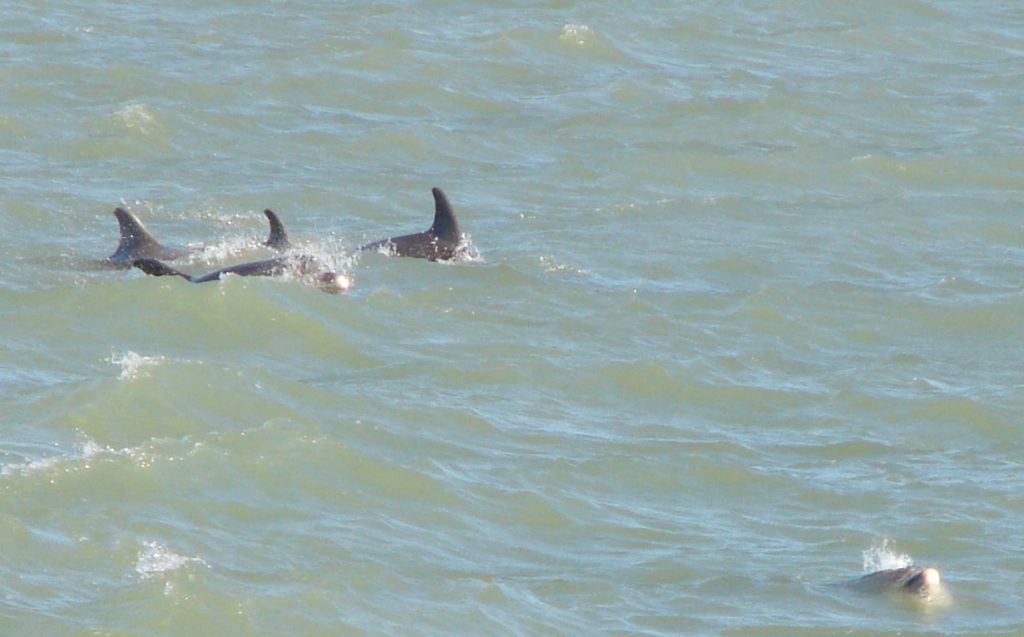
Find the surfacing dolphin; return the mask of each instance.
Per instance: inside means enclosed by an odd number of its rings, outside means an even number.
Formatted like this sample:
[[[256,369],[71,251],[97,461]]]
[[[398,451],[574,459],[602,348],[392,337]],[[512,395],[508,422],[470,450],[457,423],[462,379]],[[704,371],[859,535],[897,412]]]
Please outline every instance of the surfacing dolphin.
[[[178,276],[194,283],[201,283],[220,280],[223,275],[231,274],[242,276],[281,276],[287,274],[292,274],[311,280],[314,285],[323,291],[331,293],[341,292],[349,289],[352,285],[351,279],[343,274],[332,271],[316,258],[309,255],[286,255],[228,266],[202,275],[190,275],[178,270],[155,258],[144,257],[132,260],[131,265],[152,276]],[[263,245],[281,251],[289,249],[291,245],[283,225],[277,215],[271,209],[265,209],[263,213],[267,216],[270,226],[270,233]]]
[[[120,226],[120,241],[116,250],[103,263],[127,269],[131,267],[136,259],[147,258],[161,260],[174,260],[192,253],[193,249],[167,246],[161,244],[135,215],[118,206],[113,212]],[[265,209],[264,213],[268,219],[270,228],[268,238],[261,244],[279,251],[285,251],[291,247],[287,232],[277,215],[271,209]]]
[[[900,568],[880,570],[863,576],[853,583],[855,588],[864,592],[875,593],[883,592],[906,593],[924,599],[930,599],[939,595],[942,591],[941,577],[938,569],[932,566],[924,567],[912,565]]]
[[[360,250],[384,250],[392,256],[423,258],[433,261],[442,260],[450,260],[465,253],[466,249],[462,242],[463,237],[451,206],[442,190],[436,187],[431,190],[435,201],[435,214],[433,224],[426,231],[379,240],[362,246]]]
[[[115,267],[130,268],[134,260],[140,258],[150,258],[168,260],[178,259],[192,252],[192,249],[166,246],[158,241],[135,215],[118,206],[113,212],[120,226],[120,241],[115,252],[106,259],[105,263]]]
[[[351,288],[353,282],[346,275],[332,271],[314,257],[307,255],[287,255],[228,266],[202,275],[190,275],[174,268],[156,259],[146,258],[133,260],[133,266],[152,276],[177,276],[193,283],[202,283],[220,280],[224,275],[233,274],[240,276],[281,276],[287,274],[294,274],[302,278],[307,278],[320,290],[331,293],[343,292]]]

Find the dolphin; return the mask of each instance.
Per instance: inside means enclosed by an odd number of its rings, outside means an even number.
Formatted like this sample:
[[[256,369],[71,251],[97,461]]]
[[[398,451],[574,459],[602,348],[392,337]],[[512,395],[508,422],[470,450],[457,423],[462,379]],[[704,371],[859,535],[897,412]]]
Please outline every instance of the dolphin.
[[[453,210],[444,192],[435,186],[432,191],[435,202],[435,214],[432,226],[423,232],[387,238],[364,245],[359,249],[363,251],[385,249],[389,255],[406,257],[425,258],[432,261],[449,260],[464,253],[466,248],[461,244],[462,236]]]
[[[937,568],[933,566],[924,567],[912,565],[900,568],[880,570],[863,576],[854,582],[855,588],[867,592],[902,592],[928,599],[939,594],[942,588],[940,574]]]
[[[130,265],[152,276],[178,276],[194,283],[202,283],[219,280],[225,275],[230,274],[241,276],[280,276],[290,272],[311,279],[318,288],[326,292],[336,293],[349,289],[352,285],[351,279],[343,274],[332,271],[311,255],[294,254],[253,261],[229,266],[201,275],[190,275],[168,265],[157,258],[147,257],[133,259]],[[269,238],[261,244],[281,252],[290,249],[291,245],[286,231],[278,216],[270,209],[265,209],[264,213],[270,224]]]
[[[140,258],[151,258],[167,260],[174,260],[190,253],[191,249],[167,246],[158,241],[135,215],[118,206],[113,212],[120,226],[120,241],[115,251],[104,262],[115,267],[129,268],[134,260]]]
[[[228,266],[202,275],[189,275],[154,258],[140,258],[133,261],[132,266],[152,276],[177,276],[193,283],[202,283],[219,280],[225,275],[230,274],[241,276],[279,276],[289,273],[295,273],[302,277],[308,277],[322,291],[333,293],[341,292],[349,289],[352,285],[351,279],[343,274],[331,271],[314,257],[307,255],[287,255]]]
[[[162,245],[135,215],[118,206],[113,212],[120,225],[120,241],[116,250],[103,263],[127,269],[133,266],[133,260],[147,258],[161,260],[175,260],[195,251],[191,249]],[[268,220],[270,228],[268,238],[261,244],[281,252],[290,249],[291,245],[287,232],[279,218],[271,209],[265,209],[264,213]]]

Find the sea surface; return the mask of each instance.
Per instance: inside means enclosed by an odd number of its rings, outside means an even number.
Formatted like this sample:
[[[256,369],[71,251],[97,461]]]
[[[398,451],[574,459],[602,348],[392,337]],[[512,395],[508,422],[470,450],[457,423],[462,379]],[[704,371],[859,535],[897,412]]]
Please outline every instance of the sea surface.
[[[585,2],[452,0],[148,2],[35,0],[0,4],[0,630],[3,636],[330,635],[757,635],[1024,635],[1024,5],[1015,0]],[[230,277],[202,285],[99,265],[118,245],[115,206],[132,210],[162,242],[196,249],[173,265],[194,274],[268,255],[263,208],[277,210],[299,250],[352,277],[351,292],[327,295],[299,278]],[[442,264],[357,250],[365,242],[426,229],[433,216],[432,186],[448,193],[469,245],[469,257]],[[942,603],[857,592],[847,584],[867,571],[911,563],[938,565],[949,595]]]

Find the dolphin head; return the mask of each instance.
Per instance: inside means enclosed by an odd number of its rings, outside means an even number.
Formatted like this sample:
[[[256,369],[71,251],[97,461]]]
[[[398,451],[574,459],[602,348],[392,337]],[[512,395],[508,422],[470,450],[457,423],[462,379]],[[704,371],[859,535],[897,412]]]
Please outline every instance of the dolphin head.
[[[352,280],[344,274],[331,271],[324,271],[315,276],[316,286],[322,291],[332,293],[338,293],[348,291],[352,286]]]
[[[903,586],[908,592],[923,596],[931,596],[937,593],[941,587],[941,577],[939,571],[934,567],[925,567],[907,579]]]

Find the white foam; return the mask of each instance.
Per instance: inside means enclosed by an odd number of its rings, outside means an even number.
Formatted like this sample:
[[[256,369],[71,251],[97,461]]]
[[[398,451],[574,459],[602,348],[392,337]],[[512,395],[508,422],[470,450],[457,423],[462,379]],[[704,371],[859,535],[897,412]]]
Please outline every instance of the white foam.
[[[472,236],[467,233],[463,233],[458,247],[456,251],[456,255],[453,260],[459,263],[485,263],[483,257],[479,250],[472,241]]]
[[[577,24],[567,24],[563,26],[560,36],[560,40],[580,46],[585,45],[593,32],[589,26]]]
[[[591,276],[591,272],[583,268],[558,261],[555,257],[540,256],[539,261],[541,266],[545,272],[554,273],[569,273],[584,276]]]
[[[135,570],[142,578],[147,579],[159,574],[177,570],[191,563],[209,566],[204,560],[198,557],[189,557],[178,554],[170,550],[164,545],[152,540],[144,540],[136,561]]]
[[[165,358],[161,356],[155,357],[149,357],[141,355],[133,351],[129,350],[123,353],[113,353],[106,361],[121,367],[121,372],[119,376],[120,380],[127,380],[135,378],[143,373],[144,368],[157,365],[165,361]]]
[[[153,444],[117,449],[100,444],[93,440],[87,439],[82,442],[77,450],[68,454],[59,454],[26,462],[9,464],[0,466],[0,478],[14,475],[27,476],[40,473],[68,474],[92,469],[96,462],[104,457],[109,458],[123,457],[130,459],[138,468],[149,468],[157,457],[153,449]],[[198,445],[194,445],[189,453],[193,452]],[[176,458],[169,455],[168,460],[172,461]]]
[[[86,440],[78,452],[70,456],[57,455],[22,463],[7,464],[0,468],[0,476],[23,475],[30,475],[51,470],[69,462],[83,462],[82,468],[87,469],[91,468],[90,461],[102,453],[114,453],[111,449],[100,445],[94,441]]]
[[[149,134],[155,130],[157,126],[157,121],[154,115],[146,104],[142,103],[131,103],[118,110],[115,114],[117,118],[125,127],[139,132],[145,135]]]
[[[66,458],[58,455],[40,459],[24,463],[12,463],[0,467],[0,476],[5,477],[18,474],[21,475],[27,475],[49,469],[57,465]]]
[[[877,571],[907,567],[913,565],[913,560],[909,554],[899,554],[889,548],[889,539],[883,539],[862,552],[863,560],[863,569],[865,573],[869,573]]]
[[[239,255],[243,255],[253,251],[254,245],[263,239],[254,240],[253,236],[241,235],[222,240],[216,243],[203,245],[189,256],[188,263],[193,264],[208,264],[212,262],[228,261],[234,259]],[[266,257],[253,256],[252,260]]]

